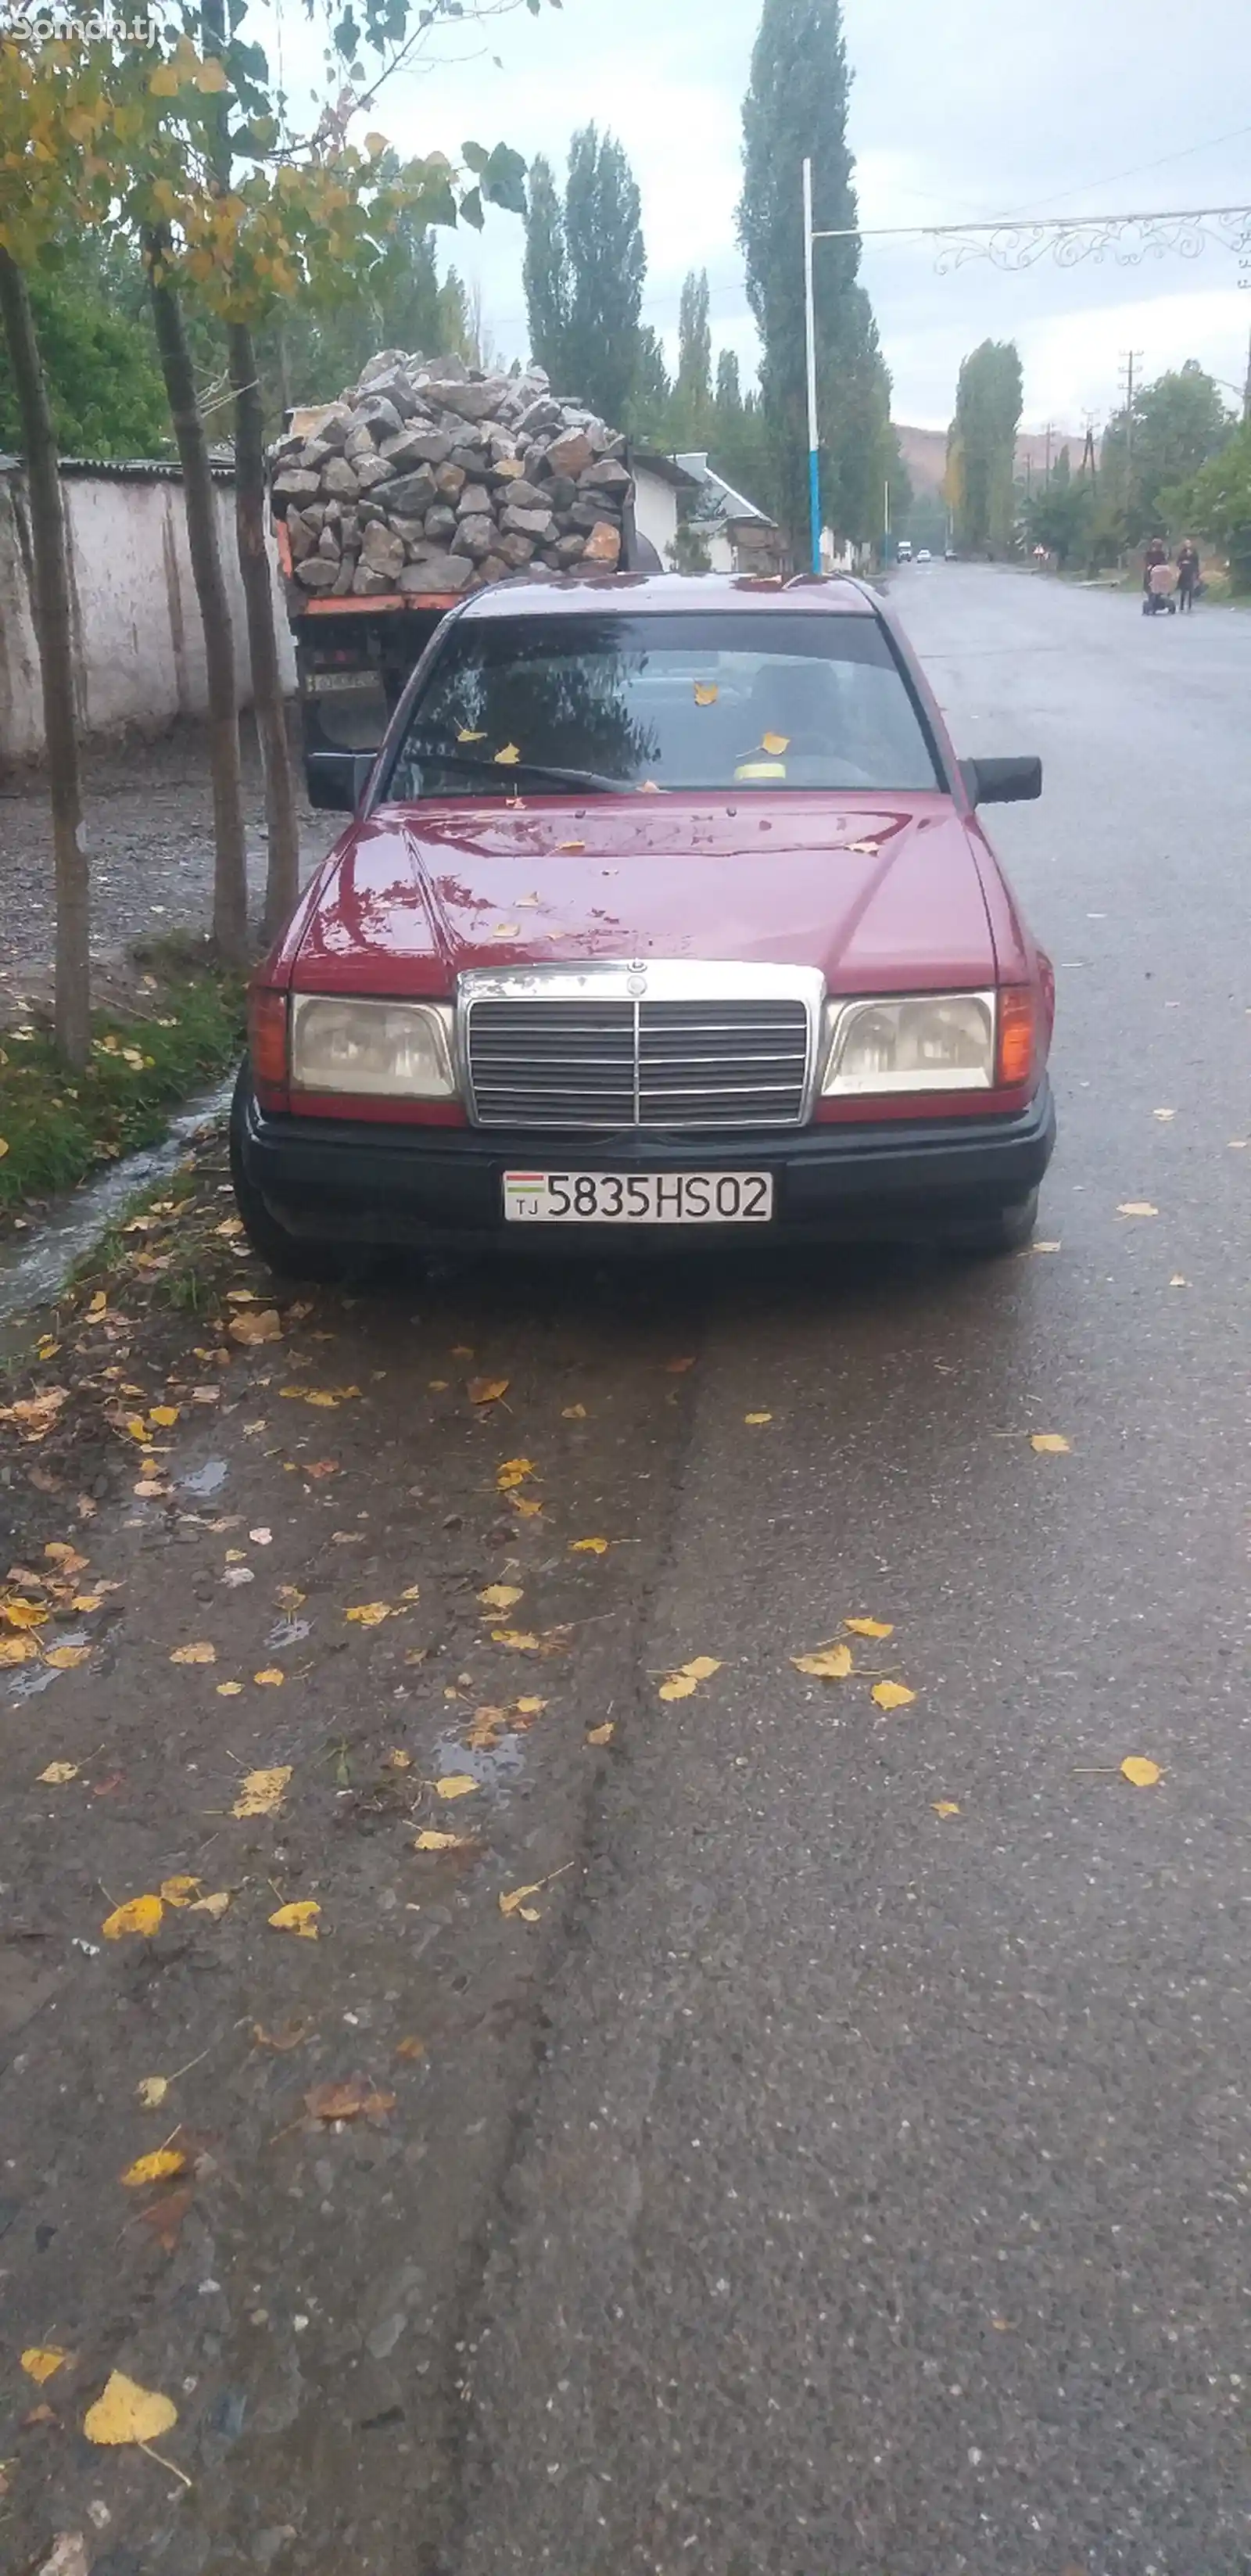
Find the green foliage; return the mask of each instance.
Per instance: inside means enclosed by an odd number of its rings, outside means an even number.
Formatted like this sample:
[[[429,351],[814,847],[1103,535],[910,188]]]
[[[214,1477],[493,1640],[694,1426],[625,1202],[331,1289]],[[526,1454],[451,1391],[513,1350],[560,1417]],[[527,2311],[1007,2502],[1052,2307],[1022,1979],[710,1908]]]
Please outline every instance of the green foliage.
[[[638,367],[641,295],[646,266],[637,185],[622,146],[608,133],[600,138],[593,123],[572,137],[564,211],[564,236],[568,270],[568,298],[564,350],[565,382],[555,388],[589,405],[610,425],[623,424]]]
[[[857,222],[852,159],[846,138],[848,76],[839,0],[765,0],[743,109],[744,179],[737,224],[746,262],[748,298],[764,344],[761,384],[766,427],[767,489],[757,495],[790,530],[798,552],[806,549],[807,485],[801,162],[812,157],[816,229],[844,230]],[[823,517],[839,533],[855,539],[872,538],[882,530],[884,484],[902,471],[889,421],[889,384],[868,299],[858,280],[860,244],[854,237],[815,245],[815,286]]]
[[[679,358],[673,398],[673,445],[682,449],[707,449],[712,426],[711,337],[709,319],[709,288],[706,270],[688,272],[681,291],[679,318]]]
[[[67,249],[54,267],[33,269],[27,282],[47,380],[56,437],[61,454],[99,458],[159,456],[169,441],[168,411],[145,316],[127,308],[125,264],[112,261],[89,242]],[[4,339],[0,333],[0,448],[21,449],[22,441],[17,395]],[[132,275],[141,309],[141,285],[137,264]]]
[[[79,1181],[99,1162],[158,1140],[164,1134],[169,1111],[205,1082],[227,1071],[243,1044],[243,995],[236,980],[210,972],[173,980],[152,997],[150,1010],[139,1016],[104,1012],[93,1015],[93,1044],[86,1071],[77,1078],[67,1075],[47,1034],[19,1037],[9,1031],[0,1042],[0,1134],[9,1149],[0,1160],[0,1210]]]
[[[961,363],[956,408],[948,439],[947,495],[953,514],[957,547],[975,553],[1007,551],[1016,519],[1013,474],[1015,443],[1023,392],[1020,358],[1015,343],[986,340]]]
[[[1044,545],[1062,568],[1072,562],[1089,560],[1099,500],[1093,478],[1086,473],[1073,478],[1068,469],[1067,451],[1063,451],[1049,482],[1037,486],[1026,501],[1024,513],[1026,540],[1031,546]]]
[[[562,199],[549,162],[539,155],[531,167],[523,271],[532,355],[559,388],[564,383],[569,300],[569,282]]]
[[[673,445],[672,399],[673,393],[666,366],[662,343],[652,326],[642,325],[639,331],[635,377],[627,409],[625,425],[638,443],[669,452]]]
[[[1245,421],[1222,446],[1186,483],[1164,491],[1160,504],[1173,532],[1207,536],[1228,555],[1232,586],[1241,593],[1251,589],[1251,420]]]
[[[1122,514],[1125,540],[1132,545],[1168,526],[1162,495],[1192,479],[1229,441],[1234,426],[1218,385],[1195,361],[1187,361],[1180,370],[1166,372],[1135,392],[1131,442],[1127,414],[1123,409],[1111,419],[1102,444],[1102,467],[1111,500]]]

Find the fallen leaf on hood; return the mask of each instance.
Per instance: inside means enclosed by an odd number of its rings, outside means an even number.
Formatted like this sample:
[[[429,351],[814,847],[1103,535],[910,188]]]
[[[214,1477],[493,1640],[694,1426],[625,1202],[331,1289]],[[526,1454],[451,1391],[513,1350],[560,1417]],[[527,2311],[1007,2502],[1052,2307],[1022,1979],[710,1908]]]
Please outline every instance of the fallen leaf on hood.
[[[1125,1202],[1118,1205],[1117,1212],[1123,1216],[1147,1218],[1156,1217],[1159,1212],[1157,1207],[1148,1202]]]
[[[600,1555],[607,1553],[611,1542],[601,1536],[593,1536],[570,1543],[570,1552]]]
[[[538,1636],[532,1633],[511,1629],[494,1629],[492,1633],[492,1641],[512,1650],[523,1651],[541,1651],[542,1641]]]
[[[270,1666],[257,1671],[253,1676],[254,1683],[260,1686],[275,1687],[284,1685],[286,1676],[283,1670],[275,1666]]]
[[[0,1668],[13,1667],[38,1658],[39,1651],[33,1637],[19,1634],[7,1637],[0,1637]]]
[[[248,1347],[273,1342],[283,1337],[283,1327],[277,1309],[244,1310],[231,1317],[228,1327],[229,1336],[239,1344]]]
[[[614,1721],[607,1721],[588,1731],[585,1741],[588,1745],[601,1746],[611,1742],[614,1732]]]
[[[882,1680],[872,1688],[871,1696],[876,1704],[885,1710],[900,1708],[915,1701],[916,1693],[906,1686],[890,1680]]]
[[[233,1816],[247,1818],[271,1814],[277,1811],[292,1775],[292,1766],[276,1767],[248,1772],[241,1781],[240,1794],[232,1809]]]
[[[870,1639],[881,1640],[889,1638],[893,1633],[893,1623],[885,1623],[869,1618],[849,1618],[842,1624],[853,1634]]]
[[[770,756],[779,757],[789,748],[790,736],[771,731],[761,734],[761,748]]]
[[[154,2076],[140,2080],[136,2088],[137,2094],[142,2107],[146,2109],[155,2109],[161,2107],[168,2093],[170,2080],[162,2076]]]
[[[481,1784],[470,1775],[462,1774],[444,1775],[433,1784],[437,1796],[444,1801],[454,1801],[479,1790]]]
[[[519,747],[511,742],[501,748],[494,756],[494,760],[497,765],[516,765],[521,757]]]
[[[348,1608],[345,1613],[346,1620],[366,1626],[375,1626],[391,1615],[390,1606],[384,1602],[371,1602]]]
[[[63,2348],[33,2346],[21,2351],[20,2365],[24,2373],[38,2384],[43,2385],[64,2365],[69,2356]]]
[[[310,2088],[304,2096],[306,2107],[313,2118],[327,2123],[364,2116],[372,2122],[382,2118],[395,2107],[396,2095],[373,2089],[358,2077],[339,2082],[327,2081]]]
[[[534,1463],[527,1458],[515,1458],[503,1462],[497,1471],[496,1484],[500,1492],[510,1491],[535,1473]]]
[[[487,1587],[478,1593],[478,1599],[488,1609],[500,1613],[509,1611],[523,1596],[521,1587],[503,1584],[496,1584]]]
[[[1066,1436],[1054,1433],[1036,1433],[1031,1436],[1031,1447],[1040,1454],[1069,1454],[1072,1446]]]
[[[470,1401],[476,1405],[489,1405],[502,1399],[508,1389],[510,1381],[506,1378],[493,1379],[485,1378],[476,1378],[468,1381],[467,1390]]]
[[[706,708],[716,704],[719,694],[718,684],[714,683],[706,683],[694,682],[693,687],[694,702],[699,707]]]
[[[80,1765],[58,1761],[49,1764],[37,1777],[41,1784],[60,1785],[79,1777]]]
[[[211,1642],[199,1641],[184,1645],[172,1651],[169,1657],[171,1663],[182,1665],[207,1665],[216,1662],[216,1648]]]
[[[164,1903],[176,1908],[188,1907],[197,1895],[202,1883],[198,1877],[186,1875],[175,1875],[163,1881],[160,1888],[160,1895]]]
[[[1157,1786],[1162,1776],[1161,1767],[1148,1757],[1125,1757],[1120,1766],[1121,1775],[1133,1785],[1140,1787]]]
[[[144,2445],[171,2429],[178,2419],[176,2405],[165,2395],[148,2391],[121,2372],[112,2372],[100,2397],[88,2410],[82,2427],[88,2439],[99,2446]]]
[[[195,1901],[188,1909],[193,1912],[206,1912],[213,1920],[220,1919],[231,1903],[231,1891],[215,1891]]]
[[[941,1818],[946,1818],[959,1815],[961,1811],[958,1804],[949,1800],[932,1801],[934,1813]]]
[[[712,1677],[721,1668],[721,1660],[701,1656],[692,1659],[666,1676],[659,1686],[659,1697],[666,1701],[677,1701],[691,1695],[702,1682]]]
[[[121,2183],[130,2188],[142,2188],[185,2171],[188,2161],[185,2153],[179,2149],[165,2148],[140,2157],[120,2174]]]
[[[316,1919],[322,1910],[316,1901],[301,1900],[282,1905],[267,1918],[270,1927],[283,1931],[289,1931],[303,1938],[317,1939],[318,1935]]]
[[[772,1422],[773,1417],[770,1411],[747,1412],[743,1418],[746,1425],[756,1427],[766,1425]]]
[[[479,742],[487,738],[484,731],[463,728],[458,731],[456,739],[460,744]]]
[[[66,1644],[50,1649],[44,1657],[45,1664],[57,1669],[74,1669],[88,1661],[91,1650],[89,1646],[83,1645],[77,1646]]]
[[[802,1656],[791,1656],[790,1660],[795,1668],[806,1674],[821,1678],[840,1679],[849,1676],[854,1670],[852,1651],[847,1645],[838,1643]]]
[[[413,1850],[427,1852],[442,1852],[447,1850],[476,1848],[476,1838],[427,1828],[416,1837],[413,1844]]]
[[[145,1894],[121,1904],[107,1916],[101,1927],[103,1937],[112,1941],[133,1934],[149,1937],[158,1930],[163,1918],[164,1907],[159,1895]]]

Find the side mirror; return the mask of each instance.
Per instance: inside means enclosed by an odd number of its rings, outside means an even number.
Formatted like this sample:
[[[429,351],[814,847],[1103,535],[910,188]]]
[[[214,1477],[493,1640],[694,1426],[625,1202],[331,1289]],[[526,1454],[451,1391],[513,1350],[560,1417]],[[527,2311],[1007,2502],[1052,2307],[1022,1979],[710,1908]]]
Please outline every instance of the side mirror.
[[[975,807],[983,803],[1029,801],[1037,800],[1042,794],[1042,764],[1039,756],[1024,755],[1008,757],[971,758],[960,761],[961,775],[971,804]]]
[[[355,814],[358,810],[376,758],[374,751],[314,751],[307,756],[306,773],[310,802],[314,808]]]

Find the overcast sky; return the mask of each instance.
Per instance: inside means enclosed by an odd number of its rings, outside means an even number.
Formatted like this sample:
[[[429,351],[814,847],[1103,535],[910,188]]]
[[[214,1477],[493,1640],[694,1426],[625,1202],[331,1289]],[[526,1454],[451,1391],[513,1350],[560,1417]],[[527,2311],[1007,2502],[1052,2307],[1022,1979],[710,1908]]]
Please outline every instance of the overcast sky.
[[[844,0],[861,220],[866,226],[1251,202],[1251,10],[1245,0],[1048,0],[1034,13],[983,0]],[[674,347],[681,278],[690,266],[709,269],[714,346],[733,345],[749,371],[758,357],[732,221],[740,180],[740,115],[759,1],[566,0],[560,13],[519,11],[459,41],[460,58],[391,85],[375,120],[405,149],[457,148],[465,136],[547,154],[562,173],[570,131],[592,118],[621,137],[640,183],[648,258],[645,315]],[[931,245],[866,242],[864,267],[893,381],[895,418],[945,428],[961,356],[986,335],[1017,338],[1025,369],[1024,426],[1080,429],[1089,410],[1100,424],[1116,404],[1119,358],[1133,346],[1147,377],[1192,356],[1237,386],[1246,372],[1251,293],[1239,287],[1239,262],[1220,247],[1123,268],[1110,259],[1062,270],[1049,259],[1022,276],[1003,276],[981,260],[940,278]],[[482,242],[460,233],[451,255],[481,287],[484,319],[506,358],[527,349],[519,222],[492,212]]]

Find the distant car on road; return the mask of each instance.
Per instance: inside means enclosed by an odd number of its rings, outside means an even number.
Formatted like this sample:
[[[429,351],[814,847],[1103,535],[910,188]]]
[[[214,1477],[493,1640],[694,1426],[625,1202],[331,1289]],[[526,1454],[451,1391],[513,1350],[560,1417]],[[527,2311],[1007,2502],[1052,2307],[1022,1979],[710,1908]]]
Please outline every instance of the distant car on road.
[[[931,549],[923,547],[918,550],[915,559],[918,564],[932,562]]]
[[[896,550],[897,561],[902,564],[911,562],[913,558],[913,550],[911,541],[902,537],[898,542]]]
[[[536,579],[487,587],[448,614],[407,686],[378,755],[343,753],[338,789],[353,818],[252,983],[249,1044],[232,1115],[232,1169],[250,1241],[283,1271],[332,1266],[347,1246],[665,1248],[699,1235],[775,1242],[907,1235],[993,1252],[1027,1241],[1055,1130],[1046,1066],[1053,1017],[1053,973],[1025,927],[980,824],[978,806],[1040,794],[1037,758],[956,760],[932,694],[873,590],[848,576],[791,582],[669,576]]]

